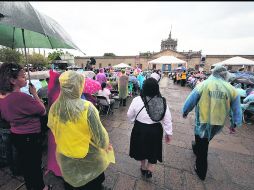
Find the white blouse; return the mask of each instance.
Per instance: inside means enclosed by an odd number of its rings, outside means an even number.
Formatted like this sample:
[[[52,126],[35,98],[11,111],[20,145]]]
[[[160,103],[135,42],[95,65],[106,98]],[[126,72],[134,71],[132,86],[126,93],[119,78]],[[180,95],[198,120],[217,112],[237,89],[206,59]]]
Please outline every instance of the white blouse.
[[[131,123],[135,123],[134,122],[136,116],[140,110],[144,105],[144,104],[140,96],[134,98],[128,110],[127,114],[128,118]],[[165,115],[163,119],[159,122],[161,123],[163,128],[167,135],[171,135],[173,134],[172,129],[172,120],[170,111],[168,106],[167,106]],[[157,123],[153,121],[152,121],[149,116],[147,112],[145,107],[144,107],[137,117],[137,119],[138,121],[143,123],[150,124]]]

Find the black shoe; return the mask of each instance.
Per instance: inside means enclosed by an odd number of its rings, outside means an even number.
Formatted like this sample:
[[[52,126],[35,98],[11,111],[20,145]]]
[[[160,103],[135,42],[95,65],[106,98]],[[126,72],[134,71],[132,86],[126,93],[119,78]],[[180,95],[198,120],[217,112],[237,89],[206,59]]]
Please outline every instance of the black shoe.
[[[147,170],[146,174],[146,178],[151,178],[152,176],[152,172],[148,170]]]
[[[194,154],[197,155],[195,147],[195,143],[196,145],[195,141],[192,141],[192,149]]]
[[[140,168],[142,175],[144,175],[145,176],[147,172],[147,170],[142,170],[144,169]]]
[[[194,166],[194,170],[198,176],[200,180],[204,181],[205,179],[205,177],[201,176],[198,172],[195,164]]]
[[[48,190],[52,190],[53,189],[53,185],[46,185],[47,188],[48,186]]]

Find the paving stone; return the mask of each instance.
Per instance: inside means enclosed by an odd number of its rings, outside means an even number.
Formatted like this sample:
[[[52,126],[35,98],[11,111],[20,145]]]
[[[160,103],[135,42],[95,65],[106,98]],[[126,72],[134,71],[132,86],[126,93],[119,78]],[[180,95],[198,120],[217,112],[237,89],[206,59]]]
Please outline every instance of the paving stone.
[[[207,179],[203,182],[206,190],[218,190],[216,189],[221,190],[219,189],[224,190],[250,190],[252,189],[244,186],[241,186],[237,184],[227,181],[217,181],[211,178],[205,178]]]
[[[13,178],[11,176],[7,174],[0,170],[0,186],[2,186],[6,184],[7,182],[8,184],[8,180],[9,181]]]
[[[114,172],[118,172],[126,174],[134,177],[141,178],[140,165],[141,165],[140,162],[133,159],[128,156],[128,155],[120,153],[115,152],[116,162],[116,164],[110,164],[110,166],[109,168]]]
[[[118,177],[117,182],[114,188],[114,190],[133,190],[134,188],[135,183],[136,179],[127,175],[121,174]]]
[[[180,190],[184,189],[185,185],[186,185],[185,183],[185,179],[183,173],[183,171],[181,170],[168,167],[165,167],[165,187],[168,189],[176,190]]]
[[[157,163],[154,167],[155,170],[154,171],[152,175],[152,177],[153,178],[149,179],[152,183],[157,185],[161,187],[165,186],[164,185],[164,175],[165,177],[164,165],[160,164]]]
[[[199,179],[197,175],[193,175],[187,172],[184,172],[184,173],[186,180],[186,189],[191,190],[205,190],[205,188],[203,182]]]
[[[108,188],[114,189],[113,188],[115,185],[117,181],[118,177],[120,174],[119,172],[114,172],[109,169],[111,168],[109,168],[104,172],[105,174],[105,182],[104,180],[103,185],[107,187]]]
[[[156,190],[156,188],[154,184],[152,184],[149,180],[143,181],[145,180],[137,180],[135,187],[135,190]]]
[[[8,181],[7,181],[2,185],[0,187],[1,190],[13,190],[20,186],[20,185],[23,183],[18,180],[13,178],[14,179],[8,179]],[[2,182],[2,179],[1,180]]]
[[[191,168],[193,164],[189,161],[187,161],[187,157],[186,154],[191,154],[191,151],[186,149],[171,145],[164,147],[164,161],[167,166],[171,166],[174,168],[176,168],[184,170],[191,171]]]
[[[209,147],[214,147],[212,148],[220,149],[226,151],[230,151],[239,153],[249,155],[251,154],[248,149],[246,149],[243,145],[239,143],[235,143],[222,140],[213,140],[209,143]]]
[[[129,154],[129,149],[130,139],[129,135],[124,134],[125,131],[118,129],[114,129],[110,134],[110,141],[113,146],[115,152],[123,153],[127,155]]]
[[[207,177],[209,177],[217,180],[218,181],[226,181],[230,179],[227,172],[223,166],[220,162],[220,160],[217,155],[212,154],[208,154],[208,166]]]
[[[253,163],[254,157],[252,156],[244,156],[244,158],[238,157],[240,156],[234,157],[227,156],[226,159],[224,159],[220,158],[220,161],[223,166],[228,173],[234,183],[244,186],[249,187],[254,187],[254,161]]]

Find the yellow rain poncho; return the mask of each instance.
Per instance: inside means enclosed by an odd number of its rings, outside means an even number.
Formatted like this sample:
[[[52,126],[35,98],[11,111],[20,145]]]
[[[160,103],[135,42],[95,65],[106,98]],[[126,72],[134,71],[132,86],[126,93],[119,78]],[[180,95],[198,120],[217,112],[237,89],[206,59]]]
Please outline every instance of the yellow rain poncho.
[[[48,120],[48,126],[51,130],[55,138],[56,144],[56,157],[62,173],[64,180],[71,185],[75,187],[83,186],[100,175],[107,168],[110,163],[115,163],[115,159],[113,149],[109,149],[109,137],[107,132],[101,123],[97,109],[88,101],[81,99],[81,96],[84,84],[84,77],[74,71],[66,71],[59,77],[61,91],[59,97],[51,107],[49,111]]]

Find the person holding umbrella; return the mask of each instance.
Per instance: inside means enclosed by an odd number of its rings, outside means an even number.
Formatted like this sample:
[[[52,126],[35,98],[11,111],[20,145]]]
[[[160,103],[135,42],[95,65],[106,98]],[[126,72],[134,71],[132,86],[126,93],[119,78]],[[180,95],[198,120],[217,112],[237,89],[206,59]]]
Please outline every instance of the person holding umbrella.
[[[19,64],[13,63],[3,63],[0,68],[0,94],[4,95],[4,98],[0,99],[0,114],[3,119],[10,123],[11,136],[11,140],[17,152],[20,165],[21,172],[24,178],[27,190],[48,190],[50,186],[45,186],[43,179],[42,171],[41,167],[42,149],[41,128],[40,117],[46,114],[46,110],[44,105],[37,95],[36,88],[32,85],[29,86],[29,90],[33,97],[21,92],[19,89],[27,85],[25,70]]]

